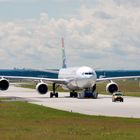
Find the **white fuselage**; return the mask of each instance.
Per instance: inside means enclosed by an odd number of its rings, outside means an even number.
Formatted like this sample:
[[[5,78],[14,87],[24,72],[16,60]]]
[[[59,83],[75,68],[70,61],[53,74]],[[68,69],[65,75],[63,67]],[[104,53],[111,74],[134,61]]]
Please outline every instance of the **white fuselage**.
[[[66,68],[60,69],[58,76],[59,79],[67,79],[68,81],[68,83],[62,88],[66,88],[70,90],[76,90],[80,89],[89,88],[93,87],[96,83],[96,77],[97,79],[96,73],[93,69],[89,67],[83,66],[84,67],[80,67]]]

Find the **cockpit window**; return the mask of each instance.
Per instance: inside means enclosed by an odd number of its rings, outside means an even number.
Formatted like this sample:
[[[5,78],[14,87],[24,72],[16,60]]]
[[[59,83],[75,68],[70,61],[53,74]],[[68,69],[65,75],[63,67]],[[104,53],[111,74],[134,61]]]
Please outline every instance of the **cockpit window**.
[[[93,72],[85,72],[87,73],[83,73],[86,75],[93,75]]]

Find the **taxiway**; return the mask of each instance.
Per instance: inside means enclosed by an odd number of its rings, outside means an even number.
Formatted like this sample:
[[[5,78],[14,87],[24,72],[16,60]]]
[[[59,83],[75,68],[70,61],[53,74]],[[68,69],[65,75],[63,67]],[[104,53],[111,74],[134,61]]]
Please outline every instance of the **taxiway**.
[[[49,94],[43,95],[39,95],[35,90],[22,88],[11,86],[8,91],[2,92],[1,90],[0,95],[0,97],[12,97],[12,99],[17,100],[27,101],[31,103],[45,106],[61,110],[63,110],[71,112],[75,112],[83,114],[94,115],[110,116],[125,117],[136,118],[140,118],[140,98],[134,97],[124,97],[124,102],[112,102],[111,95],[100,95],[99,93],[98,99],[85,99],[69,98],[69,93],[59,93],[59,98],[49,98]]]

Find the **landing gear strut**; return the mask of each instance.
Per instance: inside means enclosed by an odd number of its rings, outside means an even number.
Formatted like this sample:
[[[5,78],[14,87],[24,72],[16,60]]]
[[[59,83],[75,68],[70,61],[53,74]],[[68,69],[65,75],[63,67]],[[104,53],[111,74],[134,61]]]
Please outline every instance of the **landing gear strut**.
[[[96,83],[92,88],[92,92],[95,92],[96,88]]]
[[[53,83],[52,88],[52,90],[54,91],[50,92],[50,97],[51,99],[54,95],[57,99],[58,97],[58,92],[56,92],[56,90],[59,86],[60,85],[56,86],[56,83]]]
[[[70,97],[74,97],[77,98],[78,97],[78,93],[73,90],[73,91],[70,92]]]

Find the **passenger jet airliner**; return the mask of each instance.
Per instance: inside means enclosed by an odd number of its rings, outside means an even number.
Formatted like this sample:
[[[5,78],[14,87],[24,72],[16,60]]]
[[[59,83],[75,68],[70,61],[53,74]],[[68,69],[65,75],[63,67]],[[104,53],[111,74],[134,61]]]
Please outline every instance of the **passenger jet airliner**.
[[[48,83],[51,83],[52,85],[52,92],[50,93],[50,97],[54,97],[52,96],[58,97],[58,92],[57,94],[56,90],[58,86],[63,86],[61,87],[70,91],[70,97],[86,97],[87,95],[93,97],[93,98],[97,98],[96,87],[96,83],[98,82],[105,81],[109,81],[109,82],[106,87],[107,92],[111,94],[119,90],[117,83],[113,82],[113,80],[120,79],[125,79],[140,78],[140,76],[132,76],[116,77],[104,78],[106,77],[101,78],[97,78],[97,76],[95,70],[90,67],[86,66],[76,67],[70,67],[68,68],[66,64],[66,58],[65,54],[64,41],[62,37],[62,51],[63,65],[61,69],[59,70],[57,79],[51,78],[33,77],[14,76],[0,76],[0,90],[2,90],[3,91],[8,89],[10,84],[9,85],[9,80],[12,79],[30,80],[35,81],[39,81],[37,85],[36,86],[36,90],[41,94],[46,94],[48,91]],[[79,94],[76,92],[80,90],[82,90],[84,91]]]

